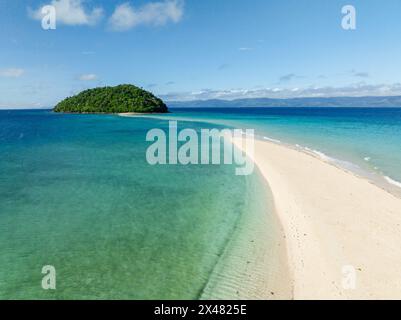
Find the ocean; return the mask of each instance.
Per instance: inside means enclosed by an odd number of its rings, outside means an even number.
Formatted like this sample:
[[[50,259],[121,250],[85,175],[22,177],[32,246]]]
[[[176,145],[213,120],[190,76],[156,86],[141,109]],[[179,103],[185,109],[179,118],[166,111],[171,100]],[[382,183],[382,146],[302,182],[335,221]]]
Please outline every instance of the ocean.
[[[261,108],[209,109],[173,109],[169,115],[128,118],[110,115],[65,115],[44,111],[0,111],[0,251],[0,299],[188,299],[211,298],[264,298],[266,294],[254,286],[266,287],[270,272],[285,278],[285,263],[279,251],[280,226],[274,218],[273,204],[268,187],[257,170],[251,176],[235,176],[235,165],[174,165],[150,166],[146,161],[146,133],[153,128],[169,129],[167,119],[178,120],[179,127],[192,129],[233,127],[254,129],[258,138],[284,144],[308,152],[365,177],[395,193],[400,191],[401,175],[401,109],[382,108]],[[57,276],[57,290],[43,290],[41,269],[44,265],[54,265]]]
[[[277,232],[269,218],[272,212],[263,181],[256,172],[250,176],[235,176],[235,165],[201,165],[197,166],[167,165],[152,166],[147,163],[145,153],[150,143],[145,141],[146,133],[153,128],[168,129],[168,122],[156,119],[127,118],[110,115],[66,115],[43,111],[0,111],[0,299],[193,299],[213,297],[248,297],[249,286],[254,286],[247,276],[257,269],[267,273],[267,264],[273,265],[278,258],[261,259],[249,267],[248,263],[255,260],[254,251],[266,256],[266,238],[273,237]],[[56,290],[43,290],[41,283],[43,278],[42,269],[46,265],[54,266],[56,273]],[[186,128],[208,128],[212,125],[187,122]],[[241,283],[241,288],[237,289],[230,285],[233,281]]]

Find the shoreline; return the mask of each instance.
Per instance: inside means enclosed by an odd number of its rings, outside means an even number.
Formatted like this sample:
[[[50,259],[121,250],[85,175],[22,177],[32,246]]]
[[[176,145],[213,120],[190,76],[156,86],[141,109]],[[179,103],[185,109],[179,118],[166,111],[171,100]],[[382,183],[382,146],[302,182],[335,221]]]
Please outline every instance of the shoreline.
[[[263,176],[259,173],[248,177],[246,196],[248,205],[246,213],[240,216],[224,250],[208,280],[199,300],[288,300],[293,299],[293,290],[290,271],[288,263],[284,231],[282,226],[274,210],[272,194]]]
[[[283,287],[293,282],[293,299],[401,299],[401,271],[396,268],[397,264],[401,259],[401,250],[395,246],[401,239],[401,199],[398,193],[388,189],[387,186],[321,156],[312,150],[306,150],[301,146],[288,144],[261,137],[255,143],[255,155],[252,159],[272,191],[276,217],[284,230],[286,254],[292,278],[282,282]],[[356,280],[356,289],[344,288],[343,283],[349,273],[349,265],[353,268]],[[241,148],[239,140],[232,143]],[[188,121],[205,122],[202,120],[188,119]],[[162,116],[158,119],[170,120]],[[180,122],[184,119],[172,119]]]
[[[273,196],[275,211],[284,229],[290,273],[293,277],[293,299],[396,299],[401,297],[401,271],[397,266],[397,261],[401,261],[401,249],[397,244],[401,242],[401,199],[370,181],[345,170],[308,153],[268,141],[255,140],[255,154],[252,158],[270,187]],[[350,288],[345,282],[350,276],[355,277],[355,288]],[[242,150],[241,140],[234,139],[234,144]]]
[[[355,162],[350,161],[329,156],[318,150],[312,149],[296,144],[294,145],[277,140],[265,137],[260,141],[266,141],[309,155],[315,158],[339,169],[355,176],[355,177],[363,179],[386,192],[396,197],[401,199],[401,183],[388,176],[381,172],[373,172],[361,167]],[[260,137],[255,136],[256,140]]]
[[[255,136],[255,139],[261,140],[262,142],[266,141],[286,148],[309,155],[320,161],[324,162],[356,177],[367,181],[373,185],[394,196],[401,199],[401,183],[398,181],[382,173],[377,172],[373,173],[364,168],[360,167],[356,162],[332,157],[325,154],[321,151],[302,146],[298,144],[292,144],[262,136]]]
[[[305,153],[347,172],[367,180],[371,183],[389,193],[401,199],[401,182],[396,180],[392,177],[382,172],[374,172],[362,167],[354,161],[341,158],[334,158],[325,154],[321,151],[302,146],[298,144],[293,144],[271,138],[264,135],[255,135],[255,138],[281,145],[294,150]],[[168,114],[141,114],[135,114],[130,113],[126,114],[117,114],[118,116],[135,118],[136,117],[142,118],[157,119],[168,121],[181,121],[216,124],[222,126],[227,126],[227,124],[216,121],[209,121],[205,119],[200,119],[180,117],[168,117]],[[237,125],[232,125],[231,128],[237,128]]]
[[[143,113],[137,112],[129,112],[127,113],[121,113],[113,114],[123,117],[131,117],[142,116],[157,115],[165,115],[171,113],[169,112],[164,113],[156,112],[141,112]]]

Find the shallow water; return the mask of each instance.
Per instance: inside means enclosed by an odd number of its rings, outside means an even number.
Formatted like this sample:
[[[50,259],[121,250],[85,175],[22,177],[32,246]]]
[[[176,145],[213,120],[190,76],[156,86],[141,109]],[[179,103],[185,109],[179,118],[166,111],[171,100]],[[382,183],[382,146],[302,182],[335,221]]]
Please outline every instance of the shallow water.
[[[235,176],[233,165],[183,166],[149,166],[144,155],[148,144],[144,138],[148,129],[157,127],[167,130],[167,122],[155,119],[137,119],[100,115],[61,115],[43,111],[0,111],[0,253],[0,299],[199,299],[215,280],[221,278],[216,272],[222,264],[221,257],[230,259],[231,251],[242,245],[248,247],[249,243],[234,245],[240,221],[255,221],[254,217],[264,217],[269,210],[265,196],[265,187],[261,186],[257,173],[249,177]],[[52,265],[56,268],[57,290],[44,291],[41,287],[43,265]],[[224,268],[235,277],[246,277],[249,273],[237,272],[241,267],[235,264],[225,264]],[[242,239],[249,239],[253,230],[250,222],[245,230],[240,232]],[[213,296],[234,297],[236,293],[224,288]],[[186,123],[187,128],[207,128],[208,124]]]

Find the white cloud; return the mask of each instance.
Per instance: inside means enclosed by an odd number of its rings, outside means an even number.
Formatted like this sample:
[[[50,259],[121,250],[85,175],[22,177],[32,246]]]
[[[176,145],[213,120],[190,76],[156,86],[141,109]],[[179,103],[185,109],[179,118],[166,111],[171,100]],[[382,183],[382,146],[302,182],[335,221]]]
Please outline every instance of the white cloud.
[[[169,93],[162,96],[165,99],[171,101],[180,101],[203,100],[216,99],[229,100],[253,98],[295,98],[318,97],[352,97],[375,96],[390,96],[401,95],[401,83],[372,85],[363,83],[358,83],[340,87],[319,87],[313,86],[301,88],[297,87],[291,88],[280,88],[276,87],[272,88],[244,89],[238,89],[218,90],[206,89],[194,92],[179,92]]]
[[[41,103],[39,102],[6,102],[0,101],[0,110],[23,109],[32,109],[45,108],[46,106]],[[49,106],[49,105],[47,106],[48,108]]]
[[[24,69],[16,68],[7,68],[9,69],[4,69],[0,70],[0,76],[3,77],[16,78],[21,77],[24,73],[25,72]]]
[[[79,76],[78,79],[82,81],[93,81],[98,79],[98,78],[96,74],[83,74]]]
[[[242,51],[251,51],[254,49],[250,47],[241,47],[237,50]]]
[[[84,8],[83,4],[86,0],[52,0],[48,5],[54,6],[56,10],[56,21],[58,24],[71,25],[71,26],[78,25],[88,25],[92,26],[97,24],[103,16],[103,10],[101,7],[97,7],[89,10],[89,9]],[[33,19],[40,20],[43,18],[42,10],[43,6],[35,10],[27,9],[29,10],[29,14]]]
[[[117,6],[109,21],[111,29],[115,31],[125,31],[140,25],[159,26],[165,25],[169,22],[178,23],[182,18],[184,11],[184,0],[165,0],[165,1],[149,3],[138,8],[134,8],[129,2]]]

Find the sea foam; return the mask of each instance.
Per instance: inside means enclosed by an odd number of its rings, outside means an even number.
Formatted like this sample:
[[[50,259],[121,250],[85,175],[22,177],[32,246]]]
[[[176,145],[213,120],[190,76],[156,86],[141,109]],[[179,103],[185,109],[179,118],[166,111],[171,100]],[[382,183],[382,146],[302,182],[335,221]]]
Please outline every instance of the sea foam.
[[[280,142],[282,141],[278,140],[264,136],[263,138],[268,141],[276,143],[282,143]]]
[[[401,188],[401,182],[394,180],[391,178],[387,176],[384,176],[385,180],[389,183],[398,187]]]

